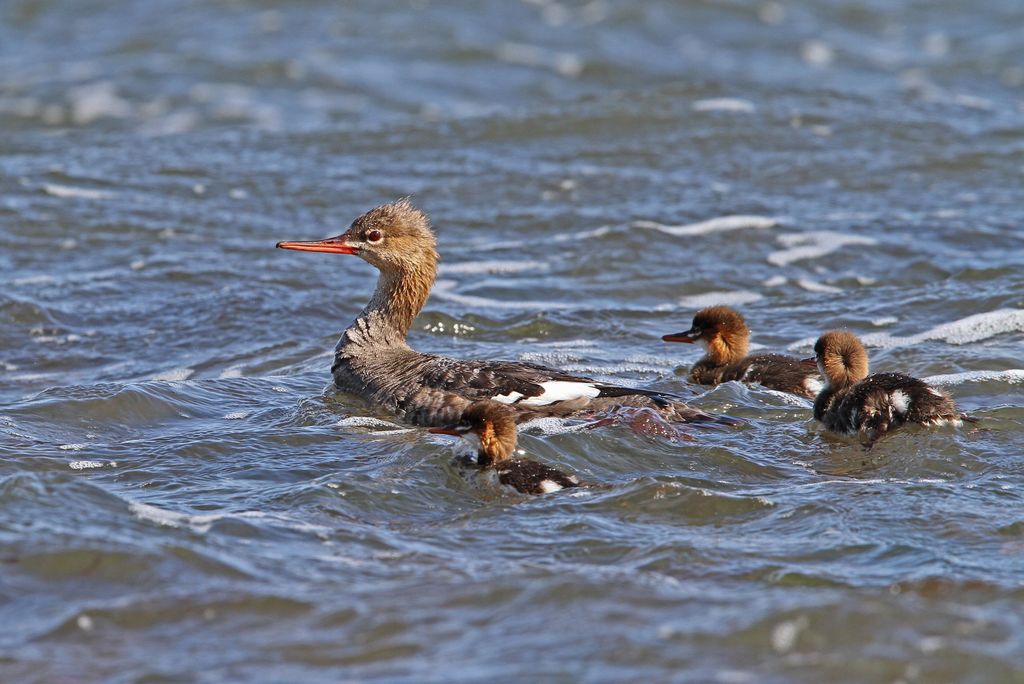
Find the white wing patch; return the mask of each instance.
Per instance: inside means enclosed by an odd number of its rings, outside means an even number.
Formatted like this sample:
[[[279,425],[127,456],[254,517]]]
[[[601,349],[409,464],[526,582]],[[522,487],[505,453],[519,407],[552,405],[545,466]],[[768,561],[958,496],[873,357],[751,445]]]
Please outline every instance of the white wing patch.
[[[906,393],[901,390],[894,390],[890,396],[891,402],[895,411],[901,414],[905,414],[908,412],[910,404],[910,399]]]
[[[554,481],[549,479],[545,479],[540,482],[539,485],[543,493],[550,493],[558,491],[563,489],[562,485],[559,484]]]
[[[544,390],[539,396],[524,398],[517,392],[512,392],[507,395],[502,395],[493,399],[507,403],[514,403],[525,406],[545,406],[556,402],[598,397],[600,390],[591,383],[570,381],[550,381],[539,384]]]
[[[816,395],[820,393],[824,387],[824,383],[820,379],[808,377],[804,379],[803,383],[804,387],[808,392]]]

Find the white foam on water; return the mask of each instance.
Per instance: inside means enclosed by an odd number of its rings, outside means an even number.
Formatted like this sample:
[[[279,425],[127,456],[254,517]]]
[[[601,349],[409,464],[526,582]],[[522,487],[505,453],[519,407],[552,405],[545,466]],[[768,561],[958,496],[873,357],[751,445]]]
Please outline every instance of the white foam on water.
[[[598,346],[596,342],[592,340],[579,339],[577,340],[538,341],[531,343],[531,346],[543,346],[559,348],[562,347],[576,348],[583,347],[593,347]]]
[[[477,296],[459,294],[454,291],[458,283],[452,280],[437,280],[431,293],[434,298],[440,299],[475,308],[486,308],[543,310],[572,308],[571,304],[549,301],[504,301]]]
[[[63,444],[58,447],[60,450],[73,451],[79,451],[85,448],[86,444],[76,443],[71,443],[69,444]]]
[[[808,278],[799,278],[794,282],[799,286],[807,291],[821,293],[839,293],[843,291],[841,288],[818,282]]]
[[[771,638],[772,647],[778,654],[785,654],[792,650],[797,643],[799,637],[802,631],[806,629],[810,621],[806,616],[801,615],[797,618],[792,620],[785,620],[776,624],[772,629]]]
[[[295,531],[310,532],[323,536],[329,532],[328,528],[302,521],[292,519],[282,515],[253,510],[193,515],[170,510],[147,504],[133,501],[128,504],[129,511],[139,519],[174,528],[188,528],[197,533],[204,534],[209,531],[213,523],[223,519],[255,519],[272,521],[280,524],[284,527]]]
[[[36,275],[10,280],[11,284],[18,285],[32,285],[51,284],[57,282],[57,279],[51,275]]]
[[[55,197],[64,198],[92,199],[93,200],[108,199],[114,196],[112,192],[53,184],[45,184],[43,187],[44,192]]]
[[[622,359],[624,363],[643,364],[650,364],[654,366],[660,366],[668,368],[673,368],[677,365],[671,359],[667,359],[664,354],[650,355],[652,354],[631,354]]]
[[[451,334],[456,336],[466,334],[477,330],[474,326],[456,322],[451,325]],[[431,332],[445,334],[447,329],[445,322],[439,321],[435,323],[428,323],[424,325],[423,329]],[[333,351],[329,352],[333,355]]]
[[[181,367],[165,371],[152,376],[151,380],[158,381],[180,382],[188,379],[194,374],[195,370],[187,367]]]
[[[782,400],[784,403],[805,408],[809,408],[813,406],[813,402],[811,399],[781,391],[761,387],[759,389]]]
[[[737,98],[710,98],[694,101],[691,106],[692,110],[696,112],[718,112],[741,113],[752,113],[756,111],[754,104],[749,101]]]
[[[814,336],[800,339],[787,345],[786,349],[789,351],[795,351],[803,349],[812,348],[819,336]]]
[[[968,371],[957,373],[936,375],[923,378],[925,382],[934,385],[958,385],[971,382],[994,381],[999,381],[1011,384],[1024,383],[1024,369],[1009,369],[1000,371]]]
[[[833,231],[809,231],[811,232],[793,233],[778,235],[777,239],[786,249],[775,251],[768,255],[767,260],[771,265],[784,266],[796,261],[819,258],[829,254],[849,245],[874,245],[878,242],[871,238],[846,234]]]
[[[581,358],[578,354],[566,352],[545,351],[541,352],[532,351],[530,352],[525,352],[519,355],[520,361],[556,367],[564,370],[564,368],[567,364],[579,362]]]
[[[695,223],[676,225],[669,225],[647,220],[639,220],[632,223],[633,228],[650,229],[676,236],[691,236],[747,229],[765,229],[774,227],[779,224],[779,219],[770,217],[754,215],[728,215]]]
[[[616,232],[621,232],[625,228],[605,225],[592,229],[569,233],[559,233],[548,236],[544,239],[548,243],[576,242],[602,236]],[[469,245],[475,253],[513,249],[521,249],[529,245],[528,241],[521,240],[508,240],[506,241],[483,241]]]
[[[888,316],[870,320],[871,324],[877,327],[882,327],[896,323],[899,321],[899,318],[894,316]]]
[[[996,108],[995,103],[991,100],[978,96],[963,93],[952,96],[955,103],[968,108],[986,111],[991,111]]]
[[[438,271],[441,274],[506,274],[532,271],[547,270],[549,267],[547,263],[540,261],[528,261],[482,260],[457,263],[440,264]]]
[[[250,415],[250,411],[237,411],[228,413],[222,416],[223,419],[230,420],[238,420],[243,419]]]
[[[865,346],[877,348],[889,348],[912,345],[931,340],[941,340],[952,345],[961,345],[981,341],[1004,333],[1024,331],[1024,309],[1000,309],[995,311],[971,315],[948,323],[941,324],[916,335],[898,336],[883,332],[869,333],[859,337]],[[787,346],[788,351],[813,346],[818,337],[809,337],[794,342]]]
[[[362,416],[350,416],[339,420],[336,424],[337,426],[353,428],[351,427],[372,428],[385,431],[391,434],[407,433],[416,431],[412,428],[410,428],[388,421],[372,417]]]
[[[549,69],[567,78],[577,78],[584,68],[584,61],[577,54],[566,52],[554,52],[541,47],[522,43],[504,42],[499,45],[496,50],[497,59],[507,63],[531,67],[536,67]]]
[[[128,507],[130,512],[138,518],[146,521],[153,522],[162,526],[177,528],[188,526],[201,533],[208,531],[211,521],[203,523],[197,523],[193,518],[199,516],[190,516],[186,514],[168,510],[140,502],[130,502]]]
[[[759,293],[742,290],[738,291],[714,291],[684,296],[678,299],[678,306],[696,309],[717,305],[737,306],[758,301],[764,298]]]
[[[668,363],[661,365],[633,364],[609,364],[605,365],[597,364],[568,363],[561,366],[561,370],[568,372],[584,374],[600,382],[615,384],[621,383],[621,375],[632,373],[650,374],[659,375],[663,373],[666,366],[674,364]]]
[[[105,463],[104,462],[89,460],[79,460],[75,461],[69,462],[68,466],[74,470],[95,469],[104,467]],[[111,467],[117,464],[111,462]]]
[[[941,324],[916,335],[904,336],[895,336],[885,332],[870,333],[861,338],[865,345],[874,347],[887,348],[910,345],[930,340],[941,340],[954,345],[962,345],[987,339],[1004,333],[1024,331],[1024,309],[1000,309],[995,311],[976,314],[947,323]]]
[[[545,435],[555,435],[581,431],[587,429],[587,423],[583,423],[562,418],[554,417],[543,417],[530,420],[520,425],[518,430],[523,431],[528,430],[537,431]]]
[[[33,382],[41,380],[48,380],[57,377],[55,373],[23,373],[19,374],[13,375],[8,379],[15,381],[26,382]]]
[[[813,39],[803,43],[800,50],[802,59],[811,66],[817,68],[824,68],[831,65],[835,57],[835,51],[831,45],[821,40]]]
[[[243,376],[241,367],[237,366],[233,366],[224,370],[220,373],[219,378],[223,379],[234,378],[239,378]]]
[[[764,286],[771,287],[775,287],[783,285],[787,282],[787,278],[781,275],[777,275],[769,278],[762,282]]]
[[[555,238],[559,241],[585,239],[604,236],[613,232],[613,228],[610,226],[602,226],[597,228],[576,232],[577,233],[555,235]]]
[[[111,81],[99,81],[71,88],[67,93],[72,121],[77,125],[82,125],[106,118],[127,118],[131,116],[134,110],[131,102],[119,95],[117,85]]]

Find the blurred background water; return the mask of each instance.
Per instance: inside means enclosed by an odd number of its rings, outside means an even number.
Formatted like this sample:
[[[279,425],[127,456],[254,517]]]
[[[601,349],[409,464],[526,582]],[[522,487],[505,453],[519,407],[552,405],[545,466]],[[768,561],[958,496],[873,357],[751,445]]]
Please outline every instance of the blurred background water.
[[[1024,681],[1024,6],[1016,0],[649,1],[360,2],[4,0],[0,7],[0,674],[3,682],[441,681]],[[434,218],[443,258],[440,280],[410,339],[419,350],[469,357],[524,359],[689,396],[694,405],[747,418],[747,425],[675,442],[617,427],[582,432],[575,423],[529,425],[520,439],[526,453],[603,485],[577,493],[528,499],[492,489],[458,472],[449,441],[396,425],[356,400],[329,390],[331,349],[372,291],[376,273],[360,260],[274,251],[276,240],[335,235],[366,208],[408,194]],[[981,420],[977,430],[902,431],[865,453],[853,442],[826,435],[810,419],[809,402],[734,384],[697,391],[684,378],[699,349],[659,342],[707,303],[735,304],[747,314],[756,346],[805,354],[820,330],[843,326],[865,336],[874,368],[931,377]]]

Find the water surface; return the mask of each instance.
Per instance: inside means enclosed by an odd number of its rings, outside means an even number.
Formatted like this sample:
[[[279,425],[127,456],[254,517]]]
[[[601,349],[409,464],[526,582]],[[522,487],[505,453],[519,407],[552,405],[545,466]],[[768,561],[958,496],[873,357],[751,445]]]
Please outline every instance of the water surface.
[[[58,4],[15,0],[0,7],[0,680],[25,682],[397,681],[1024,681],[1024,195],[1024,8],[1010,0],[977,3],[850,0],[819,2],[481,2],[161,2]],[[416,349],[457,356],[522,359],[688,396],[695,406],[746,418],[745,425],[673,441],[614,427],[593,431],[550,421],[527,426],[520,443],[525,452],[601,485],[578,493],[526,498],[493,489],[459,473],[449,440],[407,428],[329,386],[332,346],[372,291],[376,272],[356,258],[274,251],[275,241],[339,233],[366,208],[408,194],[433,217],[443,257],[440,279],[410,338]],[[821,330],[843,326],[865,337],[874,368],[931,377],[981,420],[977,430],[903,430],[866,452],[811,422],[809,402],[738,384],[696,389],[684,381],[700,350],[659,341],[708,303],[731,303],[746,313],[757,346],[805,355]]]

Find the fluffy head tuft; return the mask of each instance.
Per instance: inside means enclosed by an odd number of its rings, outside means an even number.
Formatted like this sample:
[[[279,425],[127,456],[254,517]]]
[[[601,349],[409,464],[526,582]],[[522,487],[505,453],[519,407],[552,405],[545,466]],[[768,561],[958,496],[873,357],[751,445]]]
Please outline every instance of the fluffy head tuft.
[[[394,202],[382,205],[370,210],[354,220],[345,235],[349,242],[359,246],[359,256],[383,271],[394,272],[411,272],[425,269],[434,270],[437,262],[436,239],[427,216],[406,197]]]
[[[484,400],[472,403],[463,412],[460,425],[477,434],[481,442],[480,466],[486,466],[511,457],[516,447],[517,435],[514,411],[508,406],[492,400]]]
[[[848,331],[828,331],[817,340],[814,348],[818,366],[831,386],[840,387],[859,382],[867,377],[869,370],[868,356],[860,340]]]
[[[728,363],[746,357],[749,346],[749,330],[742,315],[733,308],[726,306],[714,306],[702,309],[693,317],[692,330],[699,331],[699,340],[707,346],[710,355],[716,364]]]

